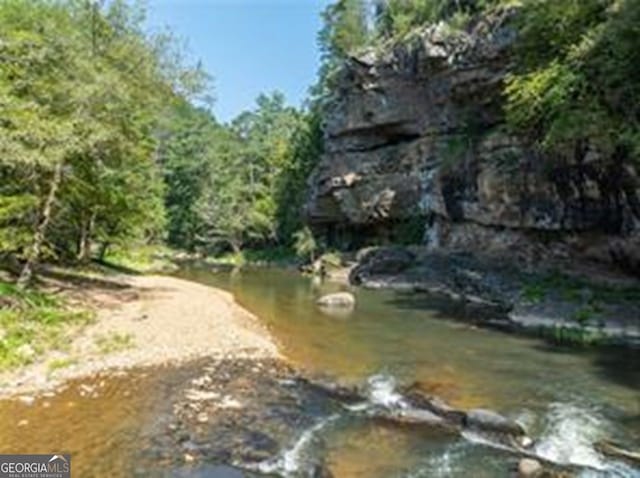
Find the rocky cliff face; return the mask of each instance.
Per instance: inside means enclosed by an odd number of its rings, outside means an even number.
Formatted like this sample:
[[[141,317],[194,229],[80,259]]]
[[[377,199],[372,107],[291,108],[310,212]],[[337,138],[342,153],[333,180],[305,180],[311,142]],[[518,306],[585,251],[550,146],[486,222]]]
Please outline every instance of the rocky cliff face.
[[[341,71],[337,89],[326,118],[326,152],[310,179],[310,195],[305,209],[309,222],[316,228],[349,247],[378,242],[416,240],[406,234],[416,234],[429,248],[491,251],[514,250],[531,260],[549,254],[568,256],[576,254],[619,263],[637,270],[640,260],[638,180],[632,167],[612,164],[586,145],[571,158],[547,162],[525,146],[526,140],[507,135],[502,110],[502,91],[514,36],[508,24],[513,12],[507,11],[476,23],[465,32],[454,31],[443,24],[429,26],[409,41],[381,52],[368,52],[350,60]]]

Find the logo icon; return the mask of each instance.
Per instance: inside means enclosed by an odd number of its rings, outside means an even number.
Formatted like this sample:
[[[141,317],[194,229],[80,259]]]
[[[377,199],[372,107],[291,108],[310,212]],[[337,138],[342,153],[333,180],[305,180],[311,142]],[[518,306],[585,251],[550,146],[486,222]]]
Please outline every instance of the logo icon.
[[[68,463],[64,456],[62,455],[53,455],[49,462],[50,463],[56,460],[61,460],[65,463]]]
[[[55,454],[53,455],[0,455],[0,478],[71,478],[70,454]]]

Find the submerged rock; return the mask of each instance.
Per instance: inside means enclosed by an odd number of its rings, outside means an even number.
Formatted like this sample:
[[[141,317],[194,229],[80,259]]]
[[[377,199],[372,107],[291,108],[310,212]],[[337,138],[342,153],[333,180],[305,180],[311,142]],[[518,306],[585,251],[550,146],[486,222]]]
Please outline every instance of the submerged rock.
[[[594,446],[597,451],[603,455],[608,457],[626,462],[636,467],[640,467],[640,450],[633,451],[625,449],[620,445],[604,440],[603,440],[596,443]]]
[[[189,460],[186,455],[184,460],[190,464],[184,467],[172,470],[172,476],[176,478],[246,478],[247,476],[241,470],[227,466],[221,465],[214,465],[208,464],[200,466],[190,466],[194,459]]]
[[[403,392],[406,402],[415,408],[425,409],[445,419],[450,423],[457,426],[461,426],[464,422],[466,415],[464,411],[456,409],[437,396],[428,396],[420,391],[420,384],[414,383]]]
[[[316,303],[320,306],[325,307],[332,307],[351,308],[355,306],[355,299],[354,295],[348,292],[340,292],[326,295],[318,299]]]
[[[476,431],[498,433],[514,436],[522,436],[526,434],[524,429],[520,424],[513,420],[507,418],[491,410],[485,409],[472,409],[466,413],[464,421],[465,427]]]
[[[345,386],[337,383],[317,378],[312,379],[303,377],[298,377],[296,380],[297,383],[314,390],[334,400],[337,400],[349,404],[366,401],[366,395],[356,387]]]
[[[411,408],[404,410],[397,410],[393,411],[383,410],[376,411],[372,416],[376,419],[393,423],[395,425],[408,425],[435,426],[453,429],[450,424],[442,417],[428,410]]]
[[[189,455],[189,465],[195,469],[210,463],[224,464],[241,468],[254,469],[258,464],[277,459],[280,453],[296,440],[301,430],[312,426],[320,415],[328,414],[330,405],[317,391],[294,380],[297,375],[289,366],[278,360],[227,359],[219,360],[213,359],[202,363],[198,376],[190,376],[185,388],[173,404],[173,411],[165,428],[168,432],[154,436],[152,449],[157,452],[159,459],[154,456],[144,457],[151,460],[151,466],[165,463],[185,463],[184,455]],[[302,463],[300,473],[306,472],[307,463]]]

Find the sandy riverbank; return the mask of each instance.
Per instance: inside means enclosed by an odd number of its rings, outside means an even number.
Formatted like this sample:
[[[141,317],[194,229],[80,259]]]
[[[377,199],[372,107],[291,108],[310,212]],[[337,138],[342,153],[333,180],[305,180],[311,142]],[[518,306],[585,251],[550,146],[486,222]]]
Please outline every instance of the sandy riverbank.
[[[160,275],[138,276],[120,275],[106,280],[97,281],[94,285],[71,286],[64,282],[60,286],[71,299],[96,310],[96,321],[71,336],[67,350],[50,352],[34,364],[0,375],[0,396],[34,392],[54,388],[66,380],[84,376],[108,369],[119,369],[143,366],[175,364],[202,357],[266,359],[279,357],[277,348],[266,329],[256,317],[235,303],[232,295],[220,290],[185,280]]]

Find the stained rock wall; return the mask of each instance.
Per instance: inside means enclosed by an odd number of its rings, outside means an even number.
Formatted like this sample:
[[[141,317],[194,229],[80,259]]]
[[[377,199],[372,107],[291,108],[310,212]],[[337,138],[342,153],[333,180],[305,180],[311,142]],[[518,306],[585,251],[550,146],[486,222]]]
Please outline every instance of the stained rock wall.
[[[515,12],[507,10],[474,23],[466,32],[454,31],[442,23],[427,27],[411,39],[381,52],[370,51],[350,59],[342,68],[335,93],[329,104],[325,128],[325,154],[309,179],[310,193],[304,210],[312,227],[352,246],[404,239],[393,235],[394,228],[408,221],[421,221],[420,238],[428,247],[462,250],[513,250],[529,258],[552,254],[566,257],[575,255],[618,264],[636,271],[640,263],[640,206],[637,173],[631,166],[607,161],[587,145],[571,157],[549,161],[525,147],[526,139],[508,135],[502,111],[504,78],[509,72],[514,33],[508,23]]]

